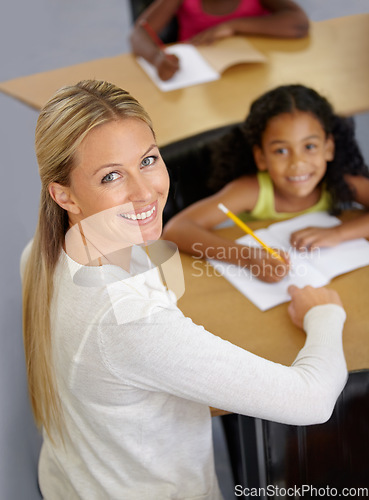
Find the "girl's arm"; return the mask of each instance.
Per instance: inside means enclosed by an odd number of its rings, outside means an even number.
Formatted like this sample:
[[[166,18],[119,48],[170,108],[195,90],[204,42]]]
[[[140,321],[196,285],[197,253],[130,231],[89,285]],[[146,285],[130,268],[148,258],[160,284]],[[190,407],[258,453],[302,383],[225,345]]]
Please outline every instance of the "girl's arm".
[[[156,67],[159,77],[163,80],[167,80],[172,77],[179,68],[179,62],[177,57],[173,55],[167,54],[156,44],[147,32],[141,25],[142,21],[146,21],[152,30],[157,34],[167,25],[176,13],[183,0],[155,0],[138,18],[135,23],[133,30],[130,36],[131,47],[134,54],[144,58]]]
[[[291,235],[291,244],[295,247],[300,250],[308,248],[312,250],[321,247],[329,247],[334,246],[342,242],[362,237],[369,238],[369,212],[365,211],[354,219],[344,222],[338,226],[331,228],[320,228],[310,227],[296,232]],[[356,176],[346,175],[345,180],[349,186],[354,190],[354,200],[369,210],[369,178],[361,176]]]
[[[262,35],[289,38],[300,38],[308,35],[309,25],[309,21],[304,11],[296,4],[290,0],[260,0],[261,5],[270,12],[269,14],[255,17],[246,17],[232,20],[221,24],[196,35],[191,41],[196,44],[210,43],[217,39],[235,35]]]
[[[221,260],[249,268],[259,279],[269,282],[279,281],[288,273],[288,263],[284,264],[272,257],[260,248],[252,248],[241,245],[220,236],[212,231],[215,226],[227,220],[227,216],[219,210],[218,204],[222,203],[230,210],[236,214],[245,211],[250,211],[255,205],[258,197],[259,187],[257,177],[244,176],[230,183],[217,193],[190,206],[172,218],[165,226],[163,232],[163,238],[175,242],[180,250],[200,258],[207,258]],[[287,260],[287,255],[281,254]]]

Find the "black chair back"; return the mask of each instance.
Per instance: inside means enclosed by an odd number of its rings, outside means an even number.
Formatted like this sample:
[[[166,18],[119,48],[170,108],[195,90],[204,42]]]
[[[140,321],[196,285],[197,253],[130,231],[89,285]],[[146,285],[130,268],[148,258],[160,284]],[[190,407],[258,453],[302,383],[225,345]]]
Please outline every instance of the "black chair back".
[[[209,146],[214,142],[224,136],[233,128],[240,124],[232,124],[209,130],[169,144],[160,148],[160,151],[169,173],[171,183],[168,199],[163,216],[164,223],[168,221],[171,217],[191,204],[214,193],[208,182],[211,175],[212,169]]]
[[[339,495],[344,488],[367,488],[365,497],[369,495],[369,370],[350,372],[347,384],[337,401],[333,414],[329,421],[323,424],[308,426],[292,426],[259,419],[239,416],[239,420],[243,461],[243,479],[245,486],[265,489],[269,486],[273,493],[277,490],[272,487],[287,488],[298,488],[307,485],[316,488],[305,492],[305,498],[315,498],[329,495],[327,488],[336,489]]]
[[[177,19],[174,17],[170,22],[159,34],[160,37],[164,43],[175,43],[178,39],[178,26]],[[141,14],[154,0],[130,0],[133,21],[135,21]]]

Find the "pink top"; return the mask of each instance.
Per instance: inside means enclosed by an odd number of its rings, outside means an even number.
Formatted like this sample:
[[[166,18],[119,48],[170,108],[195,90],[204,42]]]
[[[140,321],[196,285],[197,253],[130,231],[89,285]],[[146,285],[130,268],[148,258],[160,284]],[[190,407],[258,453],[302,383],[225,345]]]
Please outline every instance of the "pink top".
[[[184,0],[181,5],[177,13],[177,17],[179,26],[179,41],[184,41],[189,39],[198,33],[203,31],[209,28],[235,18],[260,16],[268,13],[268,11],[261,6],[259,0],[240,0],[237,8],[232,13],[225,15],[212,15],[202,11],[202,0]]]

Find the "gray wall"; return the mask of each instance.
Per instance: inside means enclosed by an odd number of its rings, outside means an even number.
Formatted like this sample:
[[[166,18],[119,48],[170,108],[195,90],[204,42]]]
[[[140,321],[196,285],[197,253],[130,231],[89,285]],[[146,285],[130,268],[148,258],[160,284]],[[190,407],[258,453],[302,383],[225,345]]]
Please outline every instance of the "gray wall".
[[[0,282],[0,312],[1,327],[0,372],[0,500],[31,500],[40,498],[37,485],[37,470],[38,452],[41,440],[34,426],[28,403],[21,326],[21,291],[19,275],[19,260],[22,249],[33,234],[37,218],[39,191],[40,187],[33,144],[37,112],[15,100],[0,93],[1,199],[0,213],[2,233],[1,253],[2,275]],[[129,50],[127,36],[130,24],[130,13],[128,0],[112,0],[105,2],[94,0],[80,0],[76,2],[32,0],[15,0],[7,3],[5,12],[0,16],[0,77],[1,81],[98,58],[112,56]]]
[[[1,259],[3,276],[0,281],[1,307],[0,395],[0,500],[32,500],[38,498],[36,471],[40,438],[34,427],[27,398],[21,327],[21,294],[19,274],[19,260],[22,249],[33,234],[36,222],[39,192],[39,183],[33,145],[33,139],[37,112],[9,97],[0,93],[1,197],[0,215],[2,232]],[[130,22],[129,0],[110,0],[103,2],[95,0],[83,0],[75,1],[55,0],[48,2],[41,0],[15,0],[6,4],[6,9],[0,17],[0,81],[98,58],[112,56],[129,50],[127,38]],[[299,0],[312,19],[316,20],[348,14],[368,11],[368,0]],[[360,139],[365,149],[366,158],[369,162],[367,133],[368,129],[368,115],[363,115],[358,118]]]

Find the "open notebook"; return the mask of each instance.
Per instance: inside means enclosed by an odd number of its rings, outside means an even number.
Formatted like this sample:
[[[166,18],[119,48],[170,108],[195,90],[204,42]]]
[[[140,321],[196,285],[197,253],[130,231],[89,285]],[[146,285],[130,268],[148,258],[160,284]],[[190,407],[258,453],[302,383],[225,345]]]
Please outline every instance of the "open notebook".
[[[165,48],[165,52],[177,55],[180,61],[180,69],[169,81],[162,81],[158,76],[155,67],[139,56],[137,60],[140,65],[158,87],[164,92],[186,87],[219,79],[222,73],[229,67],[234,65],[243,63],[262,62],[266,62],[266,57],[258,51],[243,37],[231,37],[217,41],[210,45],[195,46],[190,44],[180,43],[169,46]]]
[[[232,284],[260,309],[264,311],[284,302],[290,301],[290,297],[287,291],[289,285],[294,284],[300,287],[308,285],[318,287],[326,285],[334,277],[364,266],[369,265],[369,242],[363,238],[345,242],[331,248],[318,249],[312,252],[298,252],[290,246],[290,236],[294,231],[311,226],[322,227],[330,227],[340,224],[340,220],[324,212],[305,214],[285,221],[272,224],[268,228],[254,231],[269,246],[283,249],[290,252],[292,267],[289,275],[278,283],[269,284],[256,279],[249,271],[235,265],[213,260],[209,261],[219,273],[229,280]],[[250,236],[246,235],[236,241],[245,245],[258,246],[257,242]]]

